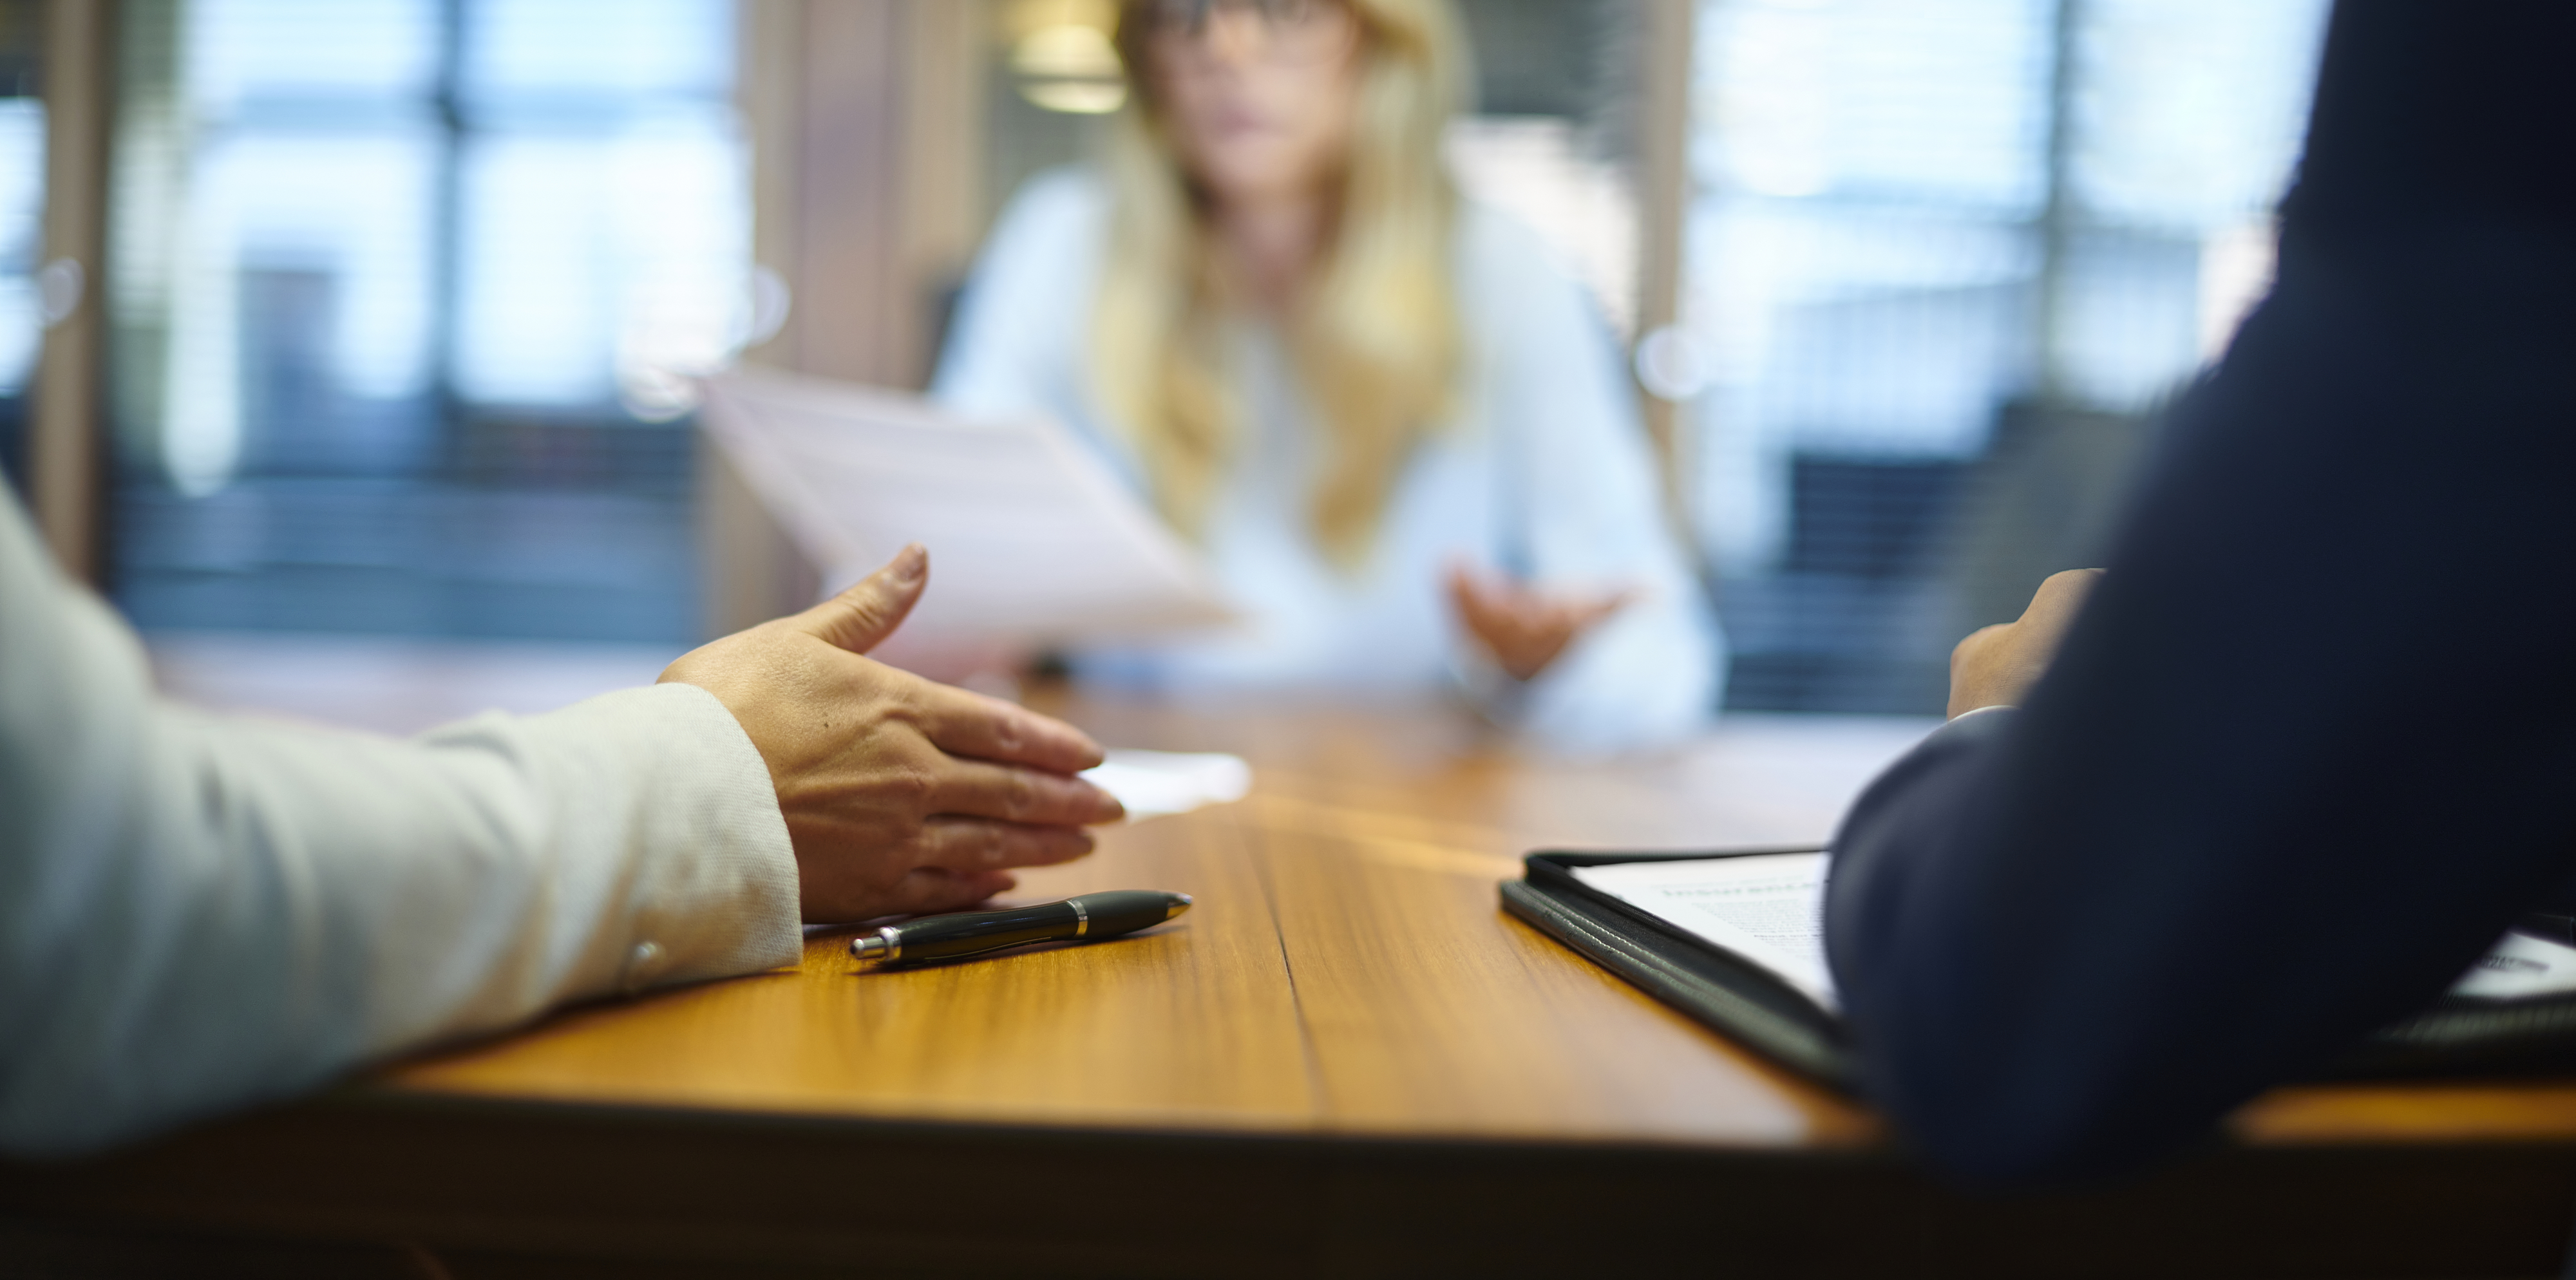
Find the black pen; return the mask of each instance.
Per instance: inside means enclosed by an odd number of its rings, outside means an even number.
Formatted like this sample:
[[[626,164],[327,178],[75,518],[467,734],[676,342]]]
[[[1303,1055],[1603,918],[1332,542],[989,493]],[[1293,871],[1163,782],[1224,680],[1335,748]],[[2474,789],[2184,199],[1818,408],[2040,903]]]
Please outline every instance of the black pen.
[[[1193,904],[1190,895],[1172,892],[1127,890],[1092,893],[1060,901],[988,911],[929,916],[886,927],[852,939],[849,951],[859,959],[918,960],[953,958],[1035,942],[1113,937],[1148,928],[1181,914]]]

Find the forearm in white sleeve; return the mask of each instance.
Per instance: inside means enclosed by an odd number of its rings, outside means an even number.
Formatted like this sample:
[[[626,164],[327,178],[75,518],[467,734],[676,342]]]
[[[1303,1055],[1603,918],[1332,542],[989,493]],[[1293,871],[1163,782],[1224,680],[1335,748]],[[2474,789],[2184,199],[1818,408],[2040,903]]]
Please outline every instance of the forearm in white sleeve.
[[[1507,488],[1508,542],[1517,547],[1531,585],[1567,594],[1626,593],[1629,601],[1580,637],[1525,685],[1495,671],[1469,675],[1465,683],[1488,716],[1514,727],[1533,746],[1558,754],[1594,754],[1667,745],[1707,727],[1721,695],[1727,653],[1716,619],[1666,522],[1654,458],[1615,346],[1577,286],[1526,231],[1497,220],[1486,224],[1469,258],[1491,382],[1485,396]]]
[[[796,870],[765,766],[737,722],[704,690],[675,684],[612,694],[545,716],[486,715],[408,741],[187,709],[155,696],[138,642],[99,602],[55,574],[13,503],[0,502],[0,1029],[0,1150],[29,1154],[80,1151],[309,1088],[375,1056],[513,1024],[561,1001],[793,964],[799,949]]]

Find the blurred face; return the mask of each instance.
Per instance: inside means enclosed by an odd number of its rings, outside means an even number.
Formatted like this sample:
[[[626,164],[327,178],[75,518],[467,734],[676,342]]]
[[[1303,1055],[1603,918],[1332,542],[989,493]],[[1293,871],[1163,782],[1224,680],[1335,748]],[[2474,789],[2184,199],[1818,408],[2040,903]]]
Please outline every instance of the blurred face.
[[[1156,94],[1181,163],[1223,205],[1308,196],[1333,179],[1345,162],[1354,128],[1362,31],[1359,19],[1338,0],[1167,0],[1154,6],[1150,51]]]

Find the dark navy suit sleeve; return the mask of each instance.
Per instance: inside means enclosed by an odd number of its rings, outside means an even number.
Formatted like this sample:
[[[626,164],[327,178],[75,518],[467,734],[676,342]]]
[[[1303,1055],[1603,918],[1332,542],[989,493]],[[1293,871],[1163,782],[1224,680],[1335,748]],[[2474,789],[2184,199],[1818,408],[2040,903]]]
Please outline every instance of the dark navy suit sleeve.
[[[2107,573],[2026,707],[1953,722],[1880,777],[1844,820],[1828,896],[1828,944],[1873,1095],[1934,1164],[1968,1180],[2004,1183],[2114,1173],[2188,1141],[2258,1090],[2316,1067],[2370,1030],[2425,1005],[2576,861],[2576,249],[2576,7],[2557,0],[2345,0],[2333,18],[2301,177],[2285,205],[2278,282],[2212,375],[2186,399],[2114,542]]]

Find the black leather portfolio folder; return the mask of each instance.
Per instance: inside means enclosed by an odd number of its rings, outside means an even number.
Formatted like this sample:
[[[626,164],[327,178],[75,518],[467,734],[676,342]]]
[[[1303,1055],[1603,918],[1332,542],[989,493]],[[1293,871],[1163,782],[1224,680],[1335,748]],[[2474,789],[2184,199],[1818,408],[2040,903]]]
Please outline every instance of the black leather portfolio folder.
[[[1505,909],[1684,1013],[1785,1067],[1846,1093],[1855,1089],[1854,1064],[1845,1025],[1834,1012],[1766,968],[1579,880],[1572,869],[1609,864],[1817,852],[1810,847],[1667,853],[1542,851],[1525,858],[1525,878],[1500,885]],[[2576,1074],[2576,992],[2511,999],[2445,997],[2427,1011],[2377,1032],[2319,1076],[2328,1079]]]

